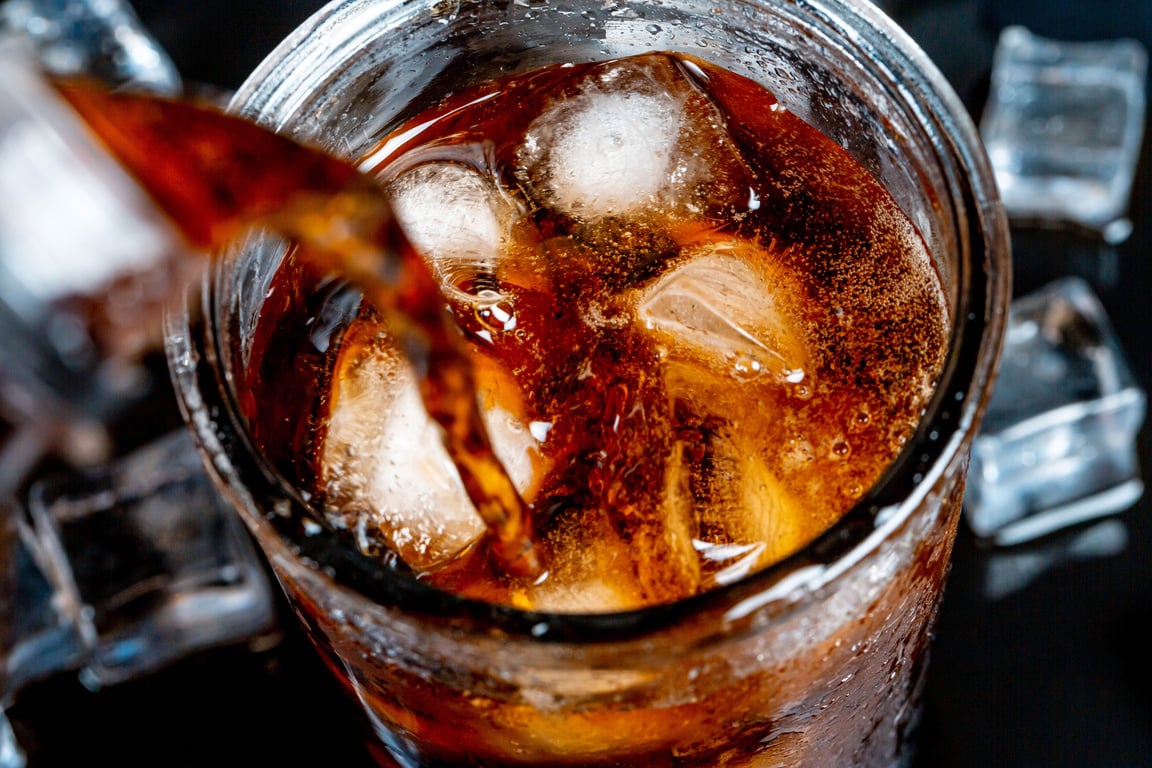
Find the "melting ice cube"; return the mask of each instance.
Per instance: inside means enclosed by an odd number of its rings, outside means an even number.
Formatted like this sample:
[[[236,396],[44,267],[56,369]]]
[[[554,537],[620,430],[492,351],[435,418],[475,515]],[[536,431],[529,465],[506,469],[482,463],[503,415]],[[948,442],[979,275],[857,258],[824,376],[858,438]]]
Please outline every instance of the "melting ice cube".
[[[737,430],[715,436],[709,444],[709,467],[705,473],[708,480],[695,490],[702,500],[697,507],[702,537],[694,543],[702,558],[710,563],[711,578],[718,584],[730,583],[799,549],[813,533],[812,517],[805,512],[806,505],[779,479],[765,460],[765,447],[759,439]]]
[[[571,216],[588,220],[610,216],[622,216],[662,208],[697,205],[694,192],[700,184],[725,182],[743,167],[738,153],[724,132],[718,111],[666,57],[654,56],[647,59],[603,67],[587,78],[577,95],[554,101],[529,127],[520,156],[530,189],[544,204]]]
[[[377,344],[360,358],[345,363],[334,397],[322,460],[324,477],[335,521],[359,535],[364,550],[380,539],[417,570],[432,567],[452,558],[484,533],[484,524],[469,499],[444,444],[439,427],[427,416],[414,375],[400,352],[389,344]],[[521,493],[526,492],[538,474],[533,461],[538,443],[531,430],[506,408],[497,406],[486,411],[486,425],[495,451]]]
[[[670,337],[672,349],[692,352],[729,369],[737,376],[748,377],[770,374],[782,382],[796,383],[804,379],[807,356],[802,339],[779,304],[768,280],[751,265],[765,261],[755,252],[758,247],[748,241],[727,240],[702,245],[687,262],[666,274],[645,291],[638,306],[639,317],[650,329]]]
[[[395,180],[390,188],[395,213],[415,247],[426,255],[446,287],[467,289],[477,275],[491,275],[495,270],[516,212],[511,200],[500,193],[495,184],[471,167],[456,163],[438,162],[418,166]]]

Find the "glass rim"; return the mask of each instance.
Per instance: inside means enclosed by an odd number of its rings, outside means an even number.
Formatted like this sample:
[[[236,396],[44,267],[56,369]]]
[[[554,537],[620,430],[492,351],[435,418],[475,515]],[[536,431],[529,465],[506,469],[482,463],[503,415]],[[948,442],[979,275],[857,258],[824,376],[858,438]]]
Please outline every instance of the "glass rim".
[[[950,348],[936,388],[915,433],[882,478],[845,515],[797,553],[735,581],[674,602],[618,612],[558,613],[525,610],[445,592],[403,571],[359,552],[334,530],[303,531],[295,515],[261,512],[298,557],[317,563],[334,582],[376,602],[436,618],[470,623],[477,629],[545,641],[614,641],[658,631],[704,611],[717,611],[732,622],[776,604],[783,613],[801,604],[878,547],[883,539],[910,517],[934,484],[961,456],[979,423],[996,375],[1010,296],[1009,244],[1006,219],[990,169],[972,120],[941,73],[904,31],[866,0],[815,0],[791,5],[851,33],[853,45],[884,47],[884,66],[898,81],[907,105],[919,104],[918,123],[929,121],[935,161],[955,166],[959,200],[954,200],[959,258]],[[281,85],[278,68],[293,67],[315,55],[306,45],[327,27],[350,24],[359,13],[373,14],[381,6],[401,7],[401,0],[335,0],[316,13],[273,50],[234,95],[230,108],[265,123],[277,121],[277,115],[250,115],[245,106]],[[228,460],[242,466],[243,504],[261,511],[257,498],[283,496],[268,474],[273,472],[248,439],[223,373],[215,371],[218,381],[210,382],[201,371],[191,386],[223,391],[233,431]],[[207,318],[202,344],[219,343],[213,279],[224,271],[221,265],[207,274],[199,295],[169,317],[168,357],[184,354],[193,317]],[[176,375],[178,393],[186,408],[189,382]],[[205,424],[192,421],[199,436],[215,443]],[[760,0],[732,0],[740,6],[769,7]],[[224,446],[206,446],[218,465]],[[218,348],[209,354],[219,362],[227,356]],[[261,477],[270,484],[252,494]]]

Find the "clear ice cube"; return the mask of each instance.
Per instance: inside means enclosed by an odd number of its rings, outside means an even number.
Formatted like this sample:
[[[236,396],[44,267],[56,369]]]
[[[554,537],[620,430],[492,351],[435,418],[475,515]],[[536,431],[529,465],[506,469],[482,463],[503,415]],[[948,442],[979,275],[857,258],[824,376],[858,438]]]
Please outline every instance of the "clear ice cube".
[[[797,383],[805,377],[806,354],[802,338],[776,300],[773,286],[753,268],[752,263],[768,263],[764,258],[748,258],[747,251],[758,247],[748,241],[722,240],[699,247],[687,262],[663,276],[645,291],[638,304],[639,319],[648,328],[669,338],[673,350],[692,350],[709,361],[727,368],[737,377],[750,378],[765,374],[771,375],[781,382]]]
[[[331,520],[354,531],[363,550],[370,551],[381,541],[398,553],[407,564],[421,570],[447,561],[482,536],[486,528],[475,508],[446,449],[440,429],[428,415],[420,395],[415,375],[396,347],[383,342],[342,366],[340,381],[334,393],[322,459],[324,479],[329,496]],[[493,448],[519,491],[524,494],[537,479],[536,457],[539,444],[531,425],[522,422],[505,402],[485,410],[486,425]]]
[[[26,39],[36,47],[40,61],[48,70],[57,74],[94,76],[113,86],[122,86],[171,93],[180,92],[182,80],[170,57],[153,36],[141,23],[130,3],[122,0],[8,0],[0,4],[0,32],[11,32]]]
[[[8,658],[8,683],[17,687],[44,674],[80,666],[80,680],[93,689],[135,679],[203,649],[249,640],[274,628],[276,614],[271,585],[242,520],[206,474],[190,432],[182,427],[105,466],[81,472],[50,473],[38,478],[27,494],[27,516],[32,528],[19,537],[29,556],[11,562],[16,582],[11,605],[16,607],[10,637],[20,642]],[[66,626],[84,640],[78,658],[62,658]],[[0,626],[8,618],[0,607]]]
[[[631,63],[610,65],[585,79],[576,95],[552,102],[528,129],[520,155],[530,190],[545,205],[585,222],[611,216],[622,217],[658,210],[671,214],[698,205],[696,190],[703,185],[726,182],[740,172],[741,158],[723,128],[723,122],[715,108],[668,59],[656,57],[643,64]]]
[[[1080,279],[1067,276],[1012,302],[1001,373],[979,434],[974,444],[965,502],[966,519],[976,535],[1006,546],[1023,542],[1089,519],[1122,510],[1138,500],[1143,490],[1134,440],[1146,413],[1146,395],[1137,384],[1102,305],[1088,284]]]
[[[990,91],[980,128],[1009,215],[1018,218],[1069,221],[1104,231],[1126,232],[1125,218],[1143,135],[1147,65],[1147,49],[1136,39],[1066,42],[1036,36],[1023,27],[1011,26],[1002,32],[995,51]]]
[[[1025,589],[1037,579],[1045,574],[1071,564],[1090,560],[1112,558],[1127,549],[1129,542],[1129,532],[1123,520],[1112,517],[1082,527],[1060,532],[1028,546],[989,550],[981,553],[975,562],[983,598],[994,601],[1006,598]]]

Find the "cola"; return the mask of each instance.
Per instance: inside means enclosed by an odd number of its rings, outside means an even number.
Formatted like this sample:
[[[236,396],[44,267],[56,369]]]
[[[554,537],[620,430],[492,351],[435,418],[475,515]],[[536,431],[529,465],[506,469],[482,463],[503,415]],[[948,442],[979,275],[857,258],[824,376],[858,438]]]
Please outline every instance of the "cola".
[[[448,312],[465,345],[486,435],[523,505],[523,518],[509,534],[506,516],[481,514],[442,424],[427,412],[427,361],[413,361],[394,325],[362,285],[292,246],[271,286],[254,335],[241,403],[256,442],[278,471],[306,490],[316,510],[365,554],[391,562],[442,588],[480,599],[549,612],[612,612],[668,603],[733,582],[797,551],[841,517],[877,482],[914,430],[942,365],[949,324],[944,295],[923,238],[868,169],[750,80],[682,54],[654,53],[594,64],[558,65],[518,74],[452,95],[399,127],[359,164],[385,191],[399,222],[439,285],[435,310]],[[538,563],[519,573],[491,554],[495,542],[524,539]]]

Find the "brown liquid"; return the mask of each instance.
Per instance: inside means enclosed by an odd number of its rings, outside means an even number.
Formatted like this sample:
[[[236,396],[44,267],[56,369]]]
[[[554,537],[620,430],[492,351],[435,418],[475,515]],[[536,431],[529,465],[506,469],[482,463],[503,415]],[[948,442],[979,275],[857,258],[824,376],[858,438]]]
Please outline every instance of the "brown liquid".
[[[655,54],[604,64],[547,68],[460,93],[403,125],[362,163],[385,185],[403,223],[423,252],[465,337],[489,431],[527,505],[543,577],[511,580],[488,568],[473,511],[443,466],[433,433],[422,427],[400,347],[371,304],[303,259],[290,257],[273,283],[281,302],[261,317],[245,401],[257,440],[286,475],[304,479],[333,523],[354,532],[362,550],[378,556],[391,551],[441,587],[485,599],[549,611],[610,611],[668,602],[733,580],[793,553],[837,520],[879,478],[913,430],[941,363],[947,325],[942,292],[922,241],[882,187],[844,151],[777,104],[761,86],[698,61]],[[580,146],[610,155],[608,170],[557,167],[556,154]],[[586,105],[596,114],[591,123],[548,128],[542,114],[563,121]],[[451,196],[468,189],[481,204],[461,208]],[[616,152],[615,143],[639,140],[638,157]],[[660,164],[672,183],[653,183],[647,173]],[[631,173],[637,201],[616,185]],[[618,89],[641,89],[618,100]]]

